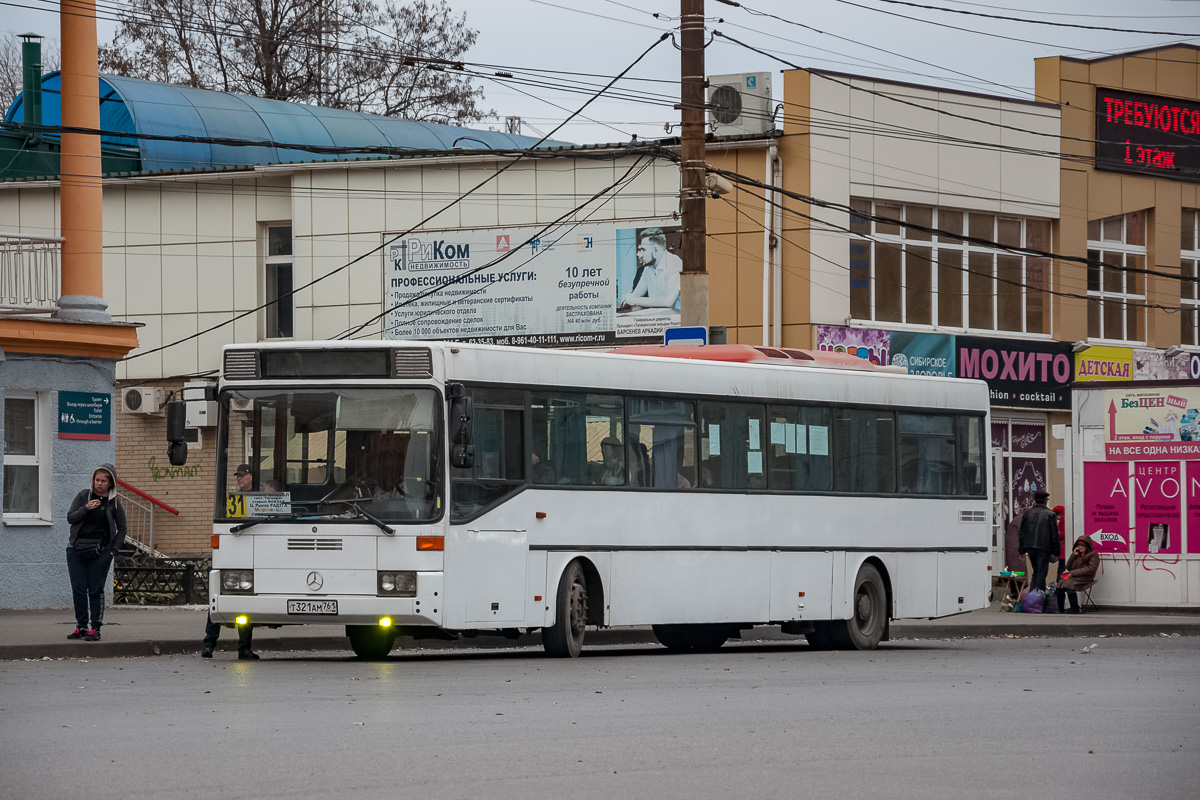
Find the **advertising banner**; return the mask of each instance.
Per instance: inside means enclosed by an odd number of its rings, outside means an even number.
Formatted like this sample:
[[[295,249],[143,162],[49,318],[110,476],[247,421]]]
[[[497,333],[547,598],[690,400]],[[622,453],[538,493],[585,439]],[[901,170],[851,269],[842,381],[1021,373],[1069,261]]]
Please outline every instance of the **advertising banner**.
[[[1072,374],[1071,346],[1066,343],[963,336],[957,336],[955,345],[958,377],[982,379],[988,383],[992,404],[1001,406],[1046,409],[1069,409]]]
[[[1145,554],[1177,554],[1181,552],[1181,483],[1180,464],[1175,462],[1134,463],[1135,527],[1136,551]]]
[[[1106,438],[1106,457],[1110,460],[1187,460],[1200,458],[1200,388],[1186,387],[1119,389],[1104,390],[1104,402],[1107,413]]]
[[[1192,554],[1200,553],[1200,462],[1192,461],[1186,463],[1186,508],[1188,537],[1187,544],[1187,553]]]
[[[885,330],[842,327],[843,326],[817,326],[817,350],[844,353],[866,359],[872,364],[881,365],[890,365],[890,332]]]
[[[1084,533],[1090,536],[1097,551],[1101,553],[1115,553],[1126,554],[1130,552],[1130,540],[1133,534],[1130,525],[1129,467],[1127,463],[1085,462],[1083,466],[1084,490]]]
[[[1133,380],[1133,352],[1131,348],[1121,347],[1094,346],[1075,354],[1075,380],[1082,382],[1121,381]]]
[[[928,334],[905,332],[890,332],[891,364],[908,368],[909,374],[942,377],[953,377],[956,373],[954,336],[942,334]]]
[[[386,246],[384,271],[385,339],[438,339],[527,346],[568,347],[661,343],[665,329],[680,326],[679,296],[682,262],[678,255],[679,228],[625,222],[586,224],[536,237],[532,227],[415,233]]]

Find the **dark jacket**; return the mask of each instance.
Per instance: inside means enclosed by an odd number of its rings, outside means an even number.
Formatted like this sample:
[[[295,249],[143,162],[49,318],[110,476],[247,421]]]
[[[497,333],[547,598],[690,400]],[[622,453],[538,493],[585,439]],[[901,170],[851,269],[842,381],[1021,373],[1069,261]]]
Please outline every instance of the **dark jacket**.
[[[1042,551],[1051,553],[1056,561],[1060,550],[1060,541],[1058,529],[1057,515],[1043,503],[1037,503],[1026,511],[1021,521],[1019,532],[1019,553],[1024,554],[1030,551]]]
[[[1062,585],[1066,588],[1078,591],[1089,588],[1097,582],[1096,576],[1100,563],[1100,558],[1088,536],[1081,536],[1075,541],[1071,554],[1068,558],[1064,570],[1070,574],[1070,578],[1064,581]],[[1085,549],[1085,554],[1081,556],[1074,554],[1074,547],[1082,544]]]
[[[124,510],[116,493],[116,478],[115,467],[110,464],[103,464],[92,473],[103,470],[109,473],[111,480],[111,487],[108,495],[107,514],[109,533],[101,543],[100,547],[114,556],[122,548],[126,535],[126,518]],[[77,540],[87,515],[86,505],[93,493],[90,486],[76,495],[67,514],[67,520],[70,525],[69,545],[73,547]]]

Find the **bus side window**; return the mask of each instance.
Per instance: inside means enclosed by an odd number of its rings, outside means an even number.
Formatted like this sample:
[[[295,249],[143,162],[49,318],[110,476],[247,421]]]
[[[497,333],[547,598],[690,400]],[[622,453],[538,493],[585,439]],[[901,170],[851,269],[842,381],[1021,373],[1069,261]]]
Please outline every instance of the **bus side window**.
[[[666,490],[692,489],[696,482],[695,408],[693,402],[650,398],[630,397],[628,401],[629,443],[628,451],[629,461],[630,485]]]
[[[889,494],[895,492],[895,421],[893,412],[874,409],[853,409],[839,408],[834,410],[833,428],[835,467],[835,486],[837,491],[880,494]]]
[[[767,481],[764,448],[767,425],[764,406],[748,403],[714,403],[706,402],[702,404],[701,423],[701,440],[702,472],[715,488],[739,490],[767,488]]]
[[[987,492],[985,484],[986,469],[985,460],[987,451],[983,437],[983,419],[979,417],[958,416],[957,421],[957,434],[958,462],[960,471],[959,494],[971,496],[985,496]]]
[[[625,468],[619,457],[621,444],[624,440],[624,401],[622,396],[563,392],[551,394],[533,394],[532,401],[533,436],[532,479],[534,484],[572,486],[595,485],[625,485]],[[609,443],[610,458],[605,459],[605,442]],[[611,455],[614,440],[617,444],[615,456]]]
[[[452,468],[451,522],[465,520],[523,488],[525,481],[524,437],[523,433],[524,395],[523,391],[471,388],[474,405],[472,429],[476,455],[472,468]]]
[[[900,413],[898,417],[899,443],[899,472],[901,493],[925,495],[941,495],[954,494],[956,466],[954,417],[947,415],[919,414]]]
[[[784,491],[828,491],[832,485],[832,472],[828,448],[829,410],[810,406],[772,406],[769,410],[769,441],[768,445],[770,489]]]

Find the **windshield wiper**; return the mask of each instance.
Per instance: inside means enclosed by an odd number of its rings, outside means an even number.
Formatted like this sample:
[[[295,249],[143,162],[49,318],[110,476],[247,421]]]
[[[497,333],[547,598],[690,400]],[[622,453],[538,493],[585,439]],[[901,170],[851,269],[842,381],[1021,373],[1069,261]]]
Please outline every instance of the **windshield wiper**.
[[[362,508],[359,504],[361,501],[357,499],[342,499],[340,500],[325,500],[320,502],[331,504],[343,504],[348,506],[355,511],[357,515],[365,519],[375,525],[388,536],[395,535],[395,530],[379,519]]]

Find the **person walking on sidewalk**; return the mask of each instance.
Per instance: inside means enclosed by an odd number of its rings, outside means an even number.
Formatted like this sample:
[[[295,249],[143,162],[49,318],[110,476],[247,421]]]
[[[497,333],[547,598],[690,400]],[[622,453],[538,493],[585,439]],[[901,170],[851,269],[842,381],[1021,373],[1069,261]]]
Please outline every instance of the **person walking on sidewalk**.
[[[1032,567],[1032,590],[1044,591],[1050,562],[1058,560],[1060,549],[1057,515],[1047,505],[1050,493],[1043,491],[1035,491],[1034,496],[1035,504],[1022,517],[1019,533],[1019,553],[1029,557]]]
[[[123,546],[126,534],[126,515],[116,493],[116,470],[111,464],[103,464],[93,472],[90,487],[79,492],[73,500],[67,514],[70,532],[66,555],[77,627],[67,638],[97,641],[101,638],[100,629],[103,623],[104,591],[108,574],[116,554]]]
[[[1099,554],[1095,550],[1090,537],[1083,535],[1075,541],[1071,555],[1067,559],[1064,570],[1061,576],[1063,580],[1055,590],[1055,597],[1059,613],[1064,613],[1064,596],[1070,601],[1071,613],[1081,613],[1077,593],[1090,587],[1095,584],[1100,562]]]

